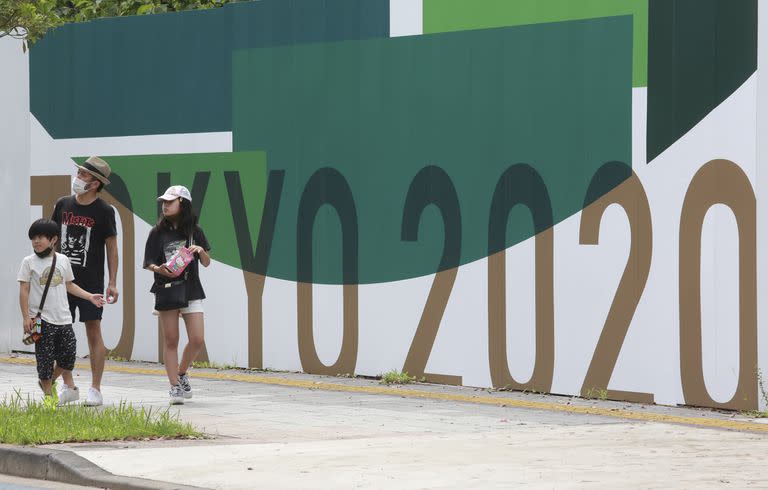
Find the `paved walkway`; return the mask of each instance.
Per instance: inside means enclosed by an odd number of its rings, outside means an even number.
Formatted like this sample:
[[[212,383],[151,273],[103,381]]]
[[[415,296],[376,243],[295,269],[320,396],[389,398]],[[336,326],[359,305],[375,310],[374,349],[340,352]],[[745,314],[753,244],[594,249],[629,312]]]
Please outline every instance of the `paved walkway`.
[[[387,388],[374,380],[323,377],[289,373],[247,373],[240,371],[195,370],[192,374],[194,398],[178,410],[181,417],[214,437],[206,440],[94,443],[58,445],[50,447],[70,449],[112,473],[209,488],[505,488],[522,484],[544,488],[640,487],[644,488],[697,487],[768,488],[768,469],[764,462],[768,449],[768,425],[733,413],[599,401],[428,385]],[[167,390],[162,365],[110,362],[103,383],[106,403],[123,401],[166,408]],[[11,393],[14,388],[37,395],[34,367],[29,358],[0,358],[0,393]],[[78,385],[86,389],[91,376],[83,363],[76,371]]]

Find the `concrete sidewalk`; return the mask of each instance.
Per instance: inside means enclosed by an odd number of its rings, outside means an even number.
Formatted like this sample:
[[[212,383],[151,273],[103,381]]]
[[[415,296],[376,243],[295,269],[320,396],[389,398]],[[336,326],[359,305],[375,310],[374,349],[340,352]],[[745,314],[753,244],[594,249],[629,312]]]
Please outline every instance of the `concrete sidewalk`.
[[[213,437],[196,441],[150,441],[53,445],[48,447],[70,450],[113,474],[207,488],[500,488],[523,484],[544,488],[603,487],[768,487],[764,456],[768,450],[768,425],[733,413],[568,398],[429,385],[386,388],[374,380],[324,377],[290,373],[249,373],[241,371],[194,370],[191,375],[195,396],[184,406],[170,409]],[[110,362],[104,380],[105,403],[117,403],[121,400],[161,408],[168,407],[167,383],[161,366],[155,364]],[[9,394],[14,388],[39,396],[31,358],[0,359],[0,393]],[[84,390],[91,379],[86,369],[76,369],[76,381]]]

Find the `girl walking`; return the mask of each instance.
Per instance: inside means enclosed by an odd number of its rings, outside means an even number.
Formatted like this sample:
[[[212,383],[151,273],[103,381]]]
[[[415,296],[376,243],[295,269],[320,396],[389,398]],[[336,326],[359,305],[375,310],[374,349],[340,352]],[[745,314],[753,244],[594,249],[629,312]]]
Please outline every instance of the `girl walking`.
[[[169,392],[171,404],[184,404],[184,399],[193,397],[187,371],[202,348],[204,337],[204,323],[203,300],[205,296],[199,276],[198,262],[206,268],[210,263],[210,247],[203,231],[197,224],[198,219],[191,205],[192,198],[188,189],[180,184],[169,188],[157,200],[162,202],[162,217],[150,232],[145,247],[144,268],[154,273],[154,283],[150,291],[156,295],[155,309],[159,312],[160,323],[164,339],[164,363],[171,388]],[[185,246],[194,257],[180,273],[176,267],[169,268],[166,264]],[[180,363],[178,357],[179,329],[179,316],[183,317],[189,342],[184,349]],[[183,265],[183,260],[178,263]]]

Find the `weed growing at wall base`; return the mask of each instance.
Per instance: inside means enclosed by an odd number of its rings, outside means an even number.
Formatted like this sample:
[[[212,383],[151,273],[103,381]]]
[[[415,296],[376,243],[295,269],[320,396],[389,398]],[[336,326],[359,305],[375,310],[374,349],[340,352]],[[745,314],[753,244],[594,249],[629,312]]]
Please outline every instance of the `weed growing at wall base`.
[[[388,372],[381,375],[381,384],[408,384],[413,383],[417,381],[416,377],[410,376],[407,372],[402,372],[395,370],[393,370]]]
[[[768,394],[764,385],[764,380],[762,372],[759,368],[756,368],[756,374],[758,381],[758,386],[760,395],[763,400],[766,410],[762,411],[758,410],[744,412],[744,415],[751,417],[758,418],[768,418]]]
[[[207,361],[193,361],[192,366],[193,368],[204,369],[229,370],[237,370],[241,368],[233,364],[220,364],[215,362]]]
[[[13,395],[4,397],[0,405],[0,443],[27,445],[75,442],[171,438],[199,438],[204,436],[189,424],[179,421],[178,414],[172,415],[168,409],[138,408],[124,402],[119,405],[96,409],[79,405],[66,406],[57,408],[30,398],[23,399],[18,390]]]
[[[596,388],[592,387],[583,394],[583,398],[590,399],[595,399],[604,401],[608,399],[608,390],[603,388]]]

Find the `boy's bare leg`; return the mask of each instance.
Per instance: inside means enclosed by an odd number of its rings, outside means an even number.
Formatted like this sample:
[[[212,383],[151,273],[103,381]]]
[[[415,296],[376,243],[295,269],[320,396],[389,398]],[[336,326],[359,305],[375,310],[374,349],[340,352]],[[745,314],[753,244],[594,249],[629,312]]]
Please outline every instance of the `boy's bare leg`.
[[[75,388],[75,384],[73,378],[72,371],[70,370],[60,370],[62,378],[65,384],[71,388]],[[54,375],[54,379],[56,377],[55,373]],[[56,369],[57,369],[61,369],[57,367]]]
[[[72,371],[68,371],[61,368],[56,364],[54,368],[54,372],[51,381],[53,383],[61,376],[64,383],[70,387],[74,388],[75,386],[72,374]]]
[[[52,382],[51,378],[46,380],[40,379],[40,381],[41,387],[45,395],[51,395],[51,390]]]
[[[53,375],[51,381],[54,382],[63,374],[64,370],[59,367],[58,363],[54,363],[54,368]]]

